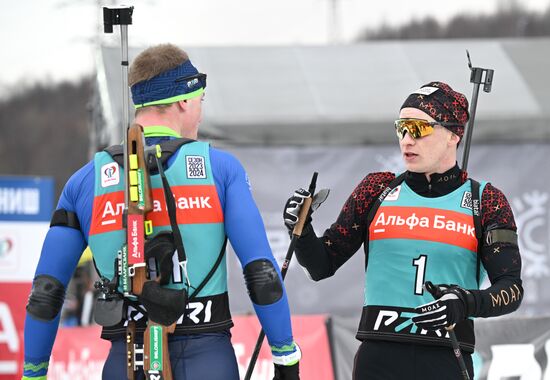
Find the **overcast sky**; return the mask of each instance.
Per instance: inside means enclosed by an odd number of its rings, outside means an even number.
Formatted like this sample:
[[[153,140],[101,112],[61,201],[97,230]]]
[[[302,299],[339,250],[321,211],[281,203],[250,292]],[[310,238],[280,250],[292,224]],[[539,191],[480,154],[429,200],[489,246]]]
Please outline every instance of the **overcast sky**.
[[[341,43],[351,43],[365,27],[374,28],[384,23],[395,25],[430,15],[444,21],[461,12],[491,14],[498,6],[512,0],[462,0],[457,2],[444,0],[390,0],[382,1],[364,0],[177,0],[135,0],[121,3],[134,6],[133,25],[129,27],[129,45],[134,46],[143,46],[171,41],[181,46],[274,45],[298,44],[303,45],[315,45],[331,43],[335,37]],[[0,91],[4,92],[26,83],[31,83],[37,80],[46,81],[74,80],[84,74],[93,72],[94,62],[94,42],[120,44],[119,27],[113,36],[104,35],[100,26],[102,22],[101,6],[114,2],[91,0],[22,0],[16,1],[0,0],[0,41],[3,52],[0,61]],[[529,10],[544,11],[550,4],[550,0],[518,0]],[[339,23],[334,24],[331,16],[335,1]]]

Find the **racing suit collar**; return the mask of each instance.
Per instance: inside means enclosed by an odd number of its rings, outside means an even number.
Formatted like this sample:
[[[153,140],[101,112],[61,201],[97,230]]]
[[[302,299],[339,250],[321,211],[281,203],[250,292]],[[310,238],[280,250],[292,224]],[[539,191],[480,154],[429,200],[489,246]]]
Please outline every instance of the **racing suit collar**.
[[[457,163],[455,166],[443,173],[435,173],[431,175],[431,178],[429,182],[424,173],[407,172],[406,174],[405,181],[410,188],[416,193],[422,196],[431,197],[436,197],[445,195],[455,190],[462,185],[461,175],[461,171]]]

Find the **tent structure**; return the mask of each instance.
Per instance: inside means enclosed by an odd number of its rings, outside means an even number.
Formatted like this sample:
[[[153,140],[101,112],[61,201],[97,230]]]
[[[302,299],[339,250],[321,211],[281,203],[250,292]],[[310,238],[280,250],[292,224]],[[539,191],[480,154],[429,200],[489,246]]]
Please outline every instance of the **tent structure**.
[[[208,85],[201,131],[204,137],[229,145],[355,145],[389,143],[395,142],[392,124],[405,97],[423,84],[436,80],[444,81],[471,98],[473,86],[469,82],[466,49],[471,53],[473,66],[495,69],[493,89],[489,95],[480,91],[475,136],[476,142],[550,142],[550,101],[547,96],[550,85],[550,38],[530,39],[466,40],[439,40],[395,42],[373,42],[350,45],[320,46],[243,47],[194,47],[186,49],[195,65],[208,75]],[[96,127],[96,145],[103,146],[121,141],[121,86],[120,47],[101,47],[98,59],[98,102],[100,113]],[[130,61],[143,49],[130,47]]]
[[[550,294],[547,290],[550,277],[550,172],[546,170],[550,153],[550,73],[550,38],[535,39],[467,40],[442,40],[369,43],[335,46],[235,47],[196,47],[186,49],[199,70],[208,74],[208,84],[201,128],[202,136],[236,156],[246,169],[274,256],[281,264],[288,247],[288,233],[281,220],[281,210],[288,196],[299,186],[306,186],[314,170],[319,172],[318,186],[331,189],[330,197],[315,214],[313,225],[319,235],[333,222],[351,191],[367,173],[383,171],[401,172],[404,168],[392,124],[405,97],[423,84],[436,80],[444,81],[471,98],[472,88],[466,56],[468,48],[473,65],[496,70],[491,94],[480,93],[469,171],[473,177],[489,181],[506,193],[517,221],[525,296],[519,310],[511,316],[530,317],[510,324],[505,318],[480,323],[476,328],[484,361],[488,357],[491,343],[526,346],[534,341],[536,358],[541,358],[546,337],[540,333],[548,323],[548,318],[537,320],[532,316],[550,315]],[[350,379],[353,357],[357,344],[354,338],[363,299],[365,258],[361,249],[330,279],[314,283],[306,277],[296,260],[290,263],[286,284],[291,310],[296,314],[327,313],[332,315],[333,349],[338,379]],[[99,53],[96,102],[96,148],[121,142],[121,87],[120,46],[102,48]],[[227,254],[228,284],[233,315],[252,312],[242,276],[242,269],[234,254]],[[130,48],[130,61],[142,49]],[[487,366],[479,378],[486,378]]]

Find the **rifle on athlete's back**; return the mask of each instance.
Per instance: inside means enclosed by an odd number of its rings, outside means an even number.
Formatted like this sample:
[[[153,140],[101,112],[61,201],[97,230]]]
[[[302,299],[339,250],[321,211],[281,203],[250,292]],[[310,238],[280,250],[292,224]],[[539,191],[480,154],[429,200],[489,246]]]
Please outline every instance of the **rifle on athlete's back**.
[[[151,310],[157,306],[150,303],[151,299],[161,294],[160,284],[161,276],[157,276],[155,280],[148,279],[147,274],[152,272],[148,267],[145,255],[145,236],[152,234],[152,223],[146,219],[147,214],[153,210],[153,199],[148,166],[146,155],[154,155],[149,147],[146,154],[142,125],[133,124],[128,130],[126,150],[127,154],[127,161],[125,165],[126,181],[125,185],[128,197],[126,220],[126,229],[127,241],[122,247],[120,260],[121,266],[120,278],[123,291],[125,297],[136,297],[152,308],[148,314],[148,323],[143,338],[143,369],[148,379],[157,379],[172,380],[172,376],[168,350],[168,333],[173,333],[175,328],[175,321],[167,327],[153,316],[159,312]],[[133,378],[137,363],[135,359],[136,351],[134,322],[129,321],[127,332],[128,372],[129,379]]]
[[[147,213],[153,211],[153,200],[149,172],[149,163],[155,159],[155,148],[146,149],[142,126],[137,124],[129,125],[128,52],[127,27],[132,24],[133,7],[103,7],[104,25],[104,33],[112,33],[114,25],[120,25],[121,33],[122,61],[122,128],[124,139],[123,147],[125,175],[124,194],[124,208],[123,225],[126,229],[126,239],[118,255],[116,274],[114,284],[108,280],[99,285],[105,294],[103,305],[104,311],[116,305],[116,313],[107,313],[111,319],[106,318],[104,326],[110,326],[121,313],[123,302],[116,294],[115,288],[120,284],[125,298],[138,301],[147,308],[148,324],[144,334],[143,350],[135,348],[136,329],[133,321],[128,321],[127,334],[127,373],[129,380],[133,380],[138,366],[142,364],[147,380],[172,380],[171,366],[169,361],[167,333],[174,331],[176,321],[185,309],[186,293],[160,288],[169,280],[160,274],[153,280],[148,279],[148,274],[152,273],[148,267],[147,249],[145,236],[153,232],[152,222],[146,220]],[[165,315],[163,307],[179,304]],[[143,353],[143,361],[135,360],[139,353]],[[179,297],[179,302],[174,302]]]

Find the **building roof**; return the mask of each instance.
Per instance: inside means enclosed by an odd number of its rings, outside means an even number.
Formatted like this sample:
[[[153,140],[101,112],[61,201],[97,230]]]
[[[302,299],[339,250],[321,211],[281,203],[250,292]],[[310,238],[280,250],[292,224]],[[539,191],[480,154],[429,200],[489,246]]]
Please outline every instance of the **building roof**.
[[[495,69],[492,93],[480,91],[475,123],[474,140],[481,142],[530,141],[550,141],[550,101],[547,93],[550,88],[550,38],[529,39],[467,40],[434,40],[360,43],[352,45],[257,47],[194,47],[185,49],[196,67],[209,76],[201,130],[206,137],[230,144],[270,145],[287,144],[369,144],[390,143],[395,141],[392,125],[406,96],[429,81],[443,81],[472,99],[473,85],[469,82],[470,72],[467,66],[466,49],[470,52],[474,66]],[[98,65],[98,85],[105,125],[103,133],[111,144],[120,141],[121,88],[120,47],[104,47],[100,51]],[[134,47],[129,49],[130,62],[142,49]]]

